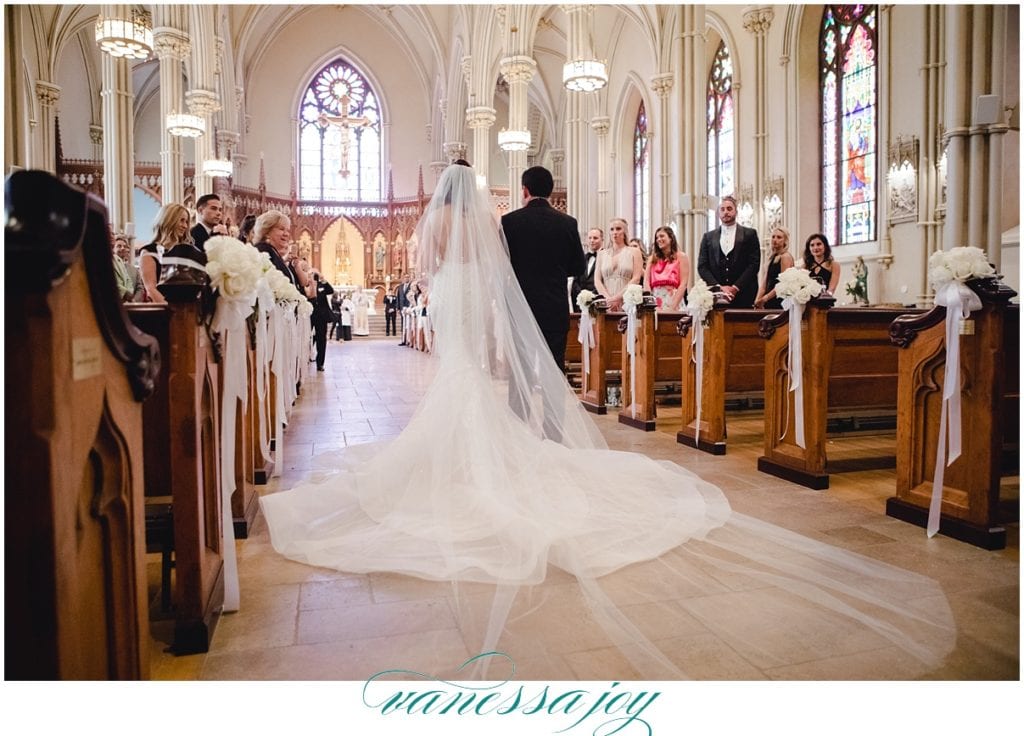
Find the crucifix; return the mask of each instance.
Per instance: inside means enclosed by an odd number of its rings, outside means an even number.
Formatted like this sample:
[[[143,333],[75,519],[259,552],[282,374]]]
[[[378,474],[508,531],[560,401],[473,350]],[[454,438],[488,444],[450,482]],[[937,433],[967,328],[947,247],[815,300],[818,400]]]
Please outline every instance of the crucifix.
[[[351,99],[347,94],[342,94],[339,99],[340,115],[332,116],[321,113],[318,118],[318,123],[325,128],[329,125],[337,125],[341,130],[341,153],[339,174],[345,179],[351,174],[348,168],[348,156],[350,145],[349,130],[363,127],[367,127],[371,124],[369,119],[365,117],[350,117],[349,112],[349,106]]]

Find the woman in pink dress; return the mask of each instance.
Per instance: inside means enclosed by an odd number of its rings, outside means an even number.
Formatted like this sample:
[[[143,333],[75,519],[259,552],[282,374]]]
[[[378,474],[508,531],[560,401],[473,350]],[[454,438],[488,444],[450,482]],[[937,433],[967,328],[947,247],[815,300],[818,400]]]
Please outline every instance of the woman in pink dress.
[[[665,226],[656,229],[654,242],[646,273],[646,282],[657,301],[657,311],[678,311],[686,292],[690,269],[689,260],[686,254],[679,252],[677,240],[672,228]]]

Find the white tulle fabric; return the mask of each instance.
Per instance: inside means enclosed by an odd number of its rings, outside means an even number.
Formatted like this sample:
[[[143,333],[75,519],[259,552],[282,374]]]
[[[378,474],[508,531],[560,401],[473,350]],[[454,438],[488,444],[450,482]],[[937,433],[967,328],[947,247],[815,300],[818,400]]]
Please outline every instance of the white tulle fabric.
[[[553,622],[575,610],[589,649],[617,647],[638,676],[648,679],[686,678],[686,668],[658,642],[672,633],[651,626],[656,618],[670,627],[680,614],[676,598],[741,589],[770,587],[812,620],[835,619],[837,628],[853,625],[912,654],[926,668],[937,663],[954,641],[949,609],[937,585],[927,579],[732,512],[721,490],[678,466],[636,454],[610,450],[556,366],[514,276],[498,222],[470,167],[452,166],[445,171],[418,229],[421,273],[430,274],[430,308],[435,334],[436,376],[403,432],[388,442],[352,447],[326,459],[329,468],[292,490],[264,496],[262,504],[275,550],[292,559],[352,573],[393,572],[429,580],[453,582],[454,610],[470,654],[500,649],[515,658],[558,657],[558,648],[514,636],[525,618]],[[738,634],[695,607],[690,613],[727,642],[765,653],[765,664],[772,663],[771,647],[760,647],[785,623],[770,615],[754,616],[757,625]]]

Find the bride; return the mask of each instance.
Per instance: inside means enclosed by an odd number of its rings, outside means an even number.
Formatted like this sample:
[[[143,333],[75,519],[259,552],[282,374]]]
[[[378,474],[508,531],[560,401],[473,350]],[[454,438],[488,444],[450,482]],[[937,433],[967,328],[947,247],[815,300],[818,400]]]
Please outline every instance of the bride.
[[[447,168],[417,228],[421,274],[430,281],[436,376],[402,434],[386,442],[349,448],[328,459],[331,469],[290,490],[261,498],[274,549],[293,560],[352,573],[392,572],[450,584],[445,587],[470,654],[501,650],[517,661],[555,660],[572,652],[604,652],[623,678],[678,679],[687,676],[671,640],[694,629],[710,632],[760,668],[784,664],[776,644],[781,635],[813,655],[816,647],[855,647],[855,651],[892,649],[919,674],[939,664],[956,639],[949,608],[936,582],[733,512],[721,490],[679,466],[633,453],[610,451],[556,365],[515,278],[498,221],[471,168],[457,165]]]

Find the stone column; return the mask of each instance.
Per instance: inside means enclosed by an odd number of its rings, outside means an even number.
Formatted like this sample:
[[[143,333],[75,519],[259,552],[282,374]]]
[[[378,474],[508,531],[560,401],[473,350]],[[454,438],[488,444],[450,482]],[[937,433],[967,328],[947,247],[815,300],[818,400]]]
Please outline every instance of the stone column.
[[[754,7],[743,13],[743,27],[754,36],[755,81],[753,87],[755,100],[754,129],[754,198],[757,205],[755,209],[755,222],[759,230],[763,231],[765,221],[763,203],[765,191],[764,186],[768,171],[767,76],[766,36],[775,14],[771,7]]]
[[[214,6],[193,5],[188,7],[191,42],[190,90],[185,97],[189,112],[204,118],[207,134],[195,139],[195,164],[196,168],[194,181],[196,198],[213,191],[213,182],[211,177],[202,174],[202,162],[216,156],[216,145],[212,115],[220,108],[220,102],[216,89],[216,46],[213,33],[215,26]]]
[[[696,249],[703,234],[708,229],[707,216],[708,204],[705,163],[707,155],[706,116],[706,78],[691,71],[706,68],[704,31],[706,26],[704,5],[680,5],[677,9],[679,19],[677,36],[674,40],[676,63],[675,68],[688,71],[679,75],[680,87],[675,107],[678,114],[674,117],[683,125],[680,137],[680,148],[675,157],[675,163],[679,172],[679,198],[677,214],[677,230],[681,249],[685,249],[694,267],[697,262]]]
[[[489,170],[490,138],[489,132],[496,119],[496,109],[485,106],[475,106],[467,109],[466,114],[466,123],[473,132],[473,152],[471,162],[478,175],[483,177],[490,185]]]
[[[608,200],[610,159],[609,140],[608,133],[611,121],[608,116],[597,116],[592,119],[590,124],[597,136],[597,153],[598,161],[596,213],[596,217],[602,228],[609,221]]]
[[[133,105],[134,99],[130,64],[128,60],[101,53],[102,86],[101,90],[103,130],[104,198],[107,207],[110,226],[116,232],[123,231],[127,222],[134,222],[132,193],[134,184]]]
[[[551,158],[552,172],[555,188],[560,189],[564,188],[564,172],[563,170],[565,157],[565,153],[564,149],[549,149],[549,154]]]
[[[668,223],[674,208],[670,204],[673,200],[670,189],[671,178],[670,157],[670,149],[673,136],[669,133],[671,126],[670,94],[674,83],[674,76],[670,71],[653,76],[649,82],[658,99],[658,108],[655,119],[654,129],[662,133],[659,137],[660,142],[657,148],[657,165],[659,186],[652,188],[652,220],[655,227]]]
[[[35,93],[40,105],[39,123],[38,127],[42,149],[38,167],[52,173],[56,173],[56,142],[55,138],[56,104],[60,98],[61,88],[57,85],[40,80],[35,82]]]
[[[184,203],[184,171],[180,137],[169,134],[166,124],[166,116],[184,112],[182,64],[190,53],[190,43],[186,34],[174,28],[157,28],[154,34],[154,48],[159,61],[160,84],[161,168],[162,204]]]
[[[509,111],[508,130],[528,130],[527,113],[527,90],[536,70],[536,62],[529,56],[518,55],[502,58],[500,65],[501,73],[509,83]],[[510,210],[518,208],[519,198],[514,194],[519,191],[522,172],[526,169],[527,151],[508,151],[508,160],[510,203]]]
[[[969,132],[968,123],[968,90],[969,78],[968,35],[970,7],[962,5],[945,6],[946,21],[945,110],[945,124],[947,201],[943,248],[947,249],[966,244],[966,192],[967,188],[966,141]]]

